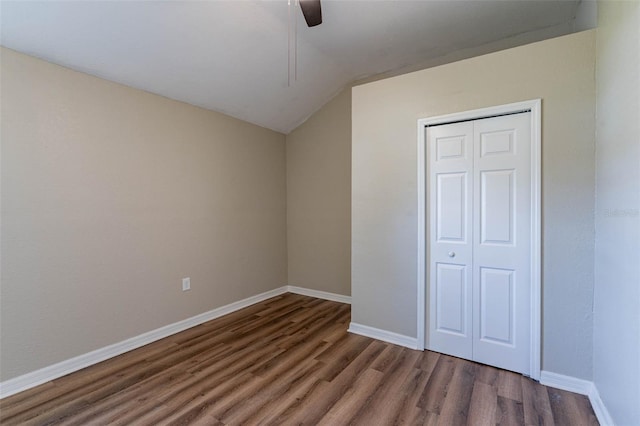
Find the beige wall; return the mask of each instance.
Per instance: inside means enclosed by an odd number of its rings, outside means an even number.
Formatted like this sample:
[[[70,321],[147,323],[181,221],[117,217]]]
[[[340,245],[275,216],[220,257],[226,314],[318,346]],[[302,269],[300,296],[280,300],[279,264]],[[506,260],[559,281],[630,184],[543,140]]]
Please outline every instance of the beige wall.
[[[594,296],[594,369],[593,378],[601,397],[608,409],[616,425],[635,425],[640,419],[640,112],[640,2],[603,1],[598,3],[599,25],[597,36],[596,78],[597,82],[596,197],[595,291]]]
[[[286,284],[286,215],[285,136],[229,117],[92,77],[4,49],[1,53],[2,124],[1,167],[1,351],[0,380],[5,380]],[[192,291],[181,292],[181,277],[191,277]]]
[[[344,295],[351,295],[350,273],[351,227],[350,218],[351,194],[351,88],[344,90],[303,124],[287,135],[287,218],[288,240],[288,272],[289,284]]]
[[[355,87],[352,94],[353,136],[352,165],[352,314],[354,322],[413,337],[417,334],[417,258],[417,119],[542,97],[543,249],[543,369],[589,380],[592,374],[592,316],[594,241],[594,205],[595,31],[587,31],[499,52]]]

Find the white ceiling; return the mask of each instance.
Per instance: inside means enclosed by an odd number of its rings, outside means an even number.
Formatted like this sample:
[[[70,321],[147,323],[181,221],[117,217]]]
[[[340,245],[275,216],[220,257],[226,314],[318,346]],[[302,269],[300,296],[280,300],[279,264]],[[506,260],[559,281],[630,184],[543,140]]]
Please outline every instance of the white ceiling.
[[[287,0],[259,1],[4,1],[0,2],[1,26],[0,41],[3,46],[97,76],[220,112],[285,133],[292,130],[347,85],[367,76],[403,69],[464,49],[470,49],[520,34],[561,26],[571,28],[579,6],[579,0],[526,1],[522,0],[500,1],[340,1],[322,0],[323,25],[308,29],[299,10],[295,14],[298,21],[298,79],[287,87]]]

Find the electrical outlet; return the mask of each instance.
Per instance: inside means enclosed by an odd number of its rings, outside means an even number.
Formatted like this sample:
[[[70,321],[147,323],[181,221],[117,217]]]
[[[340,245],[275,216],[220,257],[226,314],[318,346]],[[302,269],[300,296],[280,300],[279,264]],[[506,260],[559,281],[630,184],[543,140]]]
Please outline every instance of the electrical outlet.
[[[190,278],[188,277],[182,279],[182,290],[185,291],[190,290]]]

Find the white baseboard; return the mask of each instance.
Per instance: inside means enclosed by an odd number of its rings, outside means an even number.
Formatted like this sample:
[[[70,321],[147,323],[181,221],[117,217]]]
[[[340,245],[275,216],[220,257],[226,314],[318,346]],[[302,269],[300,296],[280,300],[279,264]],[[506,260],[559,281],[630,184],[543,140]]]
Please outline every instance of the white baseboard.
[[[584,395],[588,396],[593,409],[600,425],[605,426],[614,426],[614,423],[598,392],[597,388],[593,382],[573,377],[545,371],[541,371],[540,383],[544,385]]]
[[[596,386],[594,384],[588,396],[595,414],[601,426],[614,426],[613,420],[609,412],[601,398],[598,391]]]
[[[145,333],[67,360],[40,369],[5,381],[0,383],[0,399],[4,398],[79,370],[140,347],[203,323],[287,292],[289,286],[283,286],[212,310]]]
[[[349,304],[351,303],[351,297],[289,285],[256,295],[168,325],[93,351],[2,382],[0,382],[0,399],[7,397],[98,363],[198,325],[231,313],[273,297],[289,292]]]
[[[372,338],[412,349],[419,349],[418,346],[417,338],[412,337],[376,328],[352,322],[351,321],[348,332]]]
[[[351,304],[351,296],[346,296],[328,292],[304,288],[290,285],[286,287],[288,292],[308,296],[342,303]]]
[[[540,379],[540,383],[544,385],[584,395],[588,395],[593,384],[593,383],[589,381],[555,373],[546,371],[541,371]]]

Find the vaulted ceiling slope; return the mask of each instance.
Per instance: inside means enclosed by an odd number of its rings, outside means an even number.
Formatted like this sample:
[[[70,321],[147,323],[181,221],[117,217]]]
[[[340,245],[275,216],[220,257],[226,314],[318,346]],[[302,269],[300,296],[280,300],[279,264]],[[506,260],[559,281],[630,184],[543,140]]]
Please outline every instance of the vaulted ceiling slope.
[[[348,84],[368,76],[400,70],[458,51],[488,44],[521,34],[556,28],[565,33],[572,32],[581,1],[483,1],[340,1],[322,0],[323,24],[308,29],[299,10],[295,11],[298,31],[297,80],[287,86],[288,54],[288,0],[251,1],[1,1],[1,45],[58,64],[130,86],[220,112],[284,133],[291,131]]]

